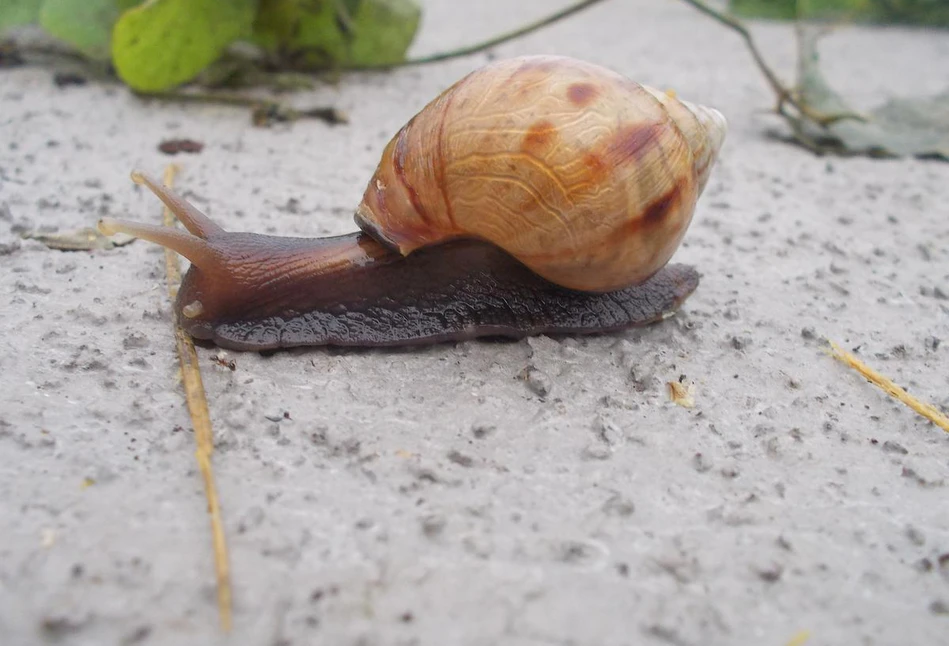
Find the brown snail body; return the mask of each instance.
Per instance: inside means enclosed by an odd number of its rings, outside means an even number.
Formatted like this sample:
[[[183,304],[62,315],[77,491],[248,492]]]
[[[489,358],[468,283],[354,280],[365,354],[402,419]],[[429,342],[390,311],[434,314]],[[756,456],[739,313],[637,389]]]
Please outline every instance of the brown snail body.
[[[122,231],[171,247],[193,263],[179,290],[177,308],[182,326],[194,336],[236,349],[259,350],[306,345],[399,345],[492,336],[600,332],[654,322],[674,311],[699,283],[694,268],[666,264],[683,237],[725,134],[725,121],[717,111],[683,102],[592,64],[561,57],[526,57],[500,61],[471,73],[440,95],[400,130],[387,146],[355,216],[362,232],[333,238],[303,239],[226,232],[182,199],[140,174],[134,174],[170,207],[190,232],[107,219],[99,224],[106,233]]]

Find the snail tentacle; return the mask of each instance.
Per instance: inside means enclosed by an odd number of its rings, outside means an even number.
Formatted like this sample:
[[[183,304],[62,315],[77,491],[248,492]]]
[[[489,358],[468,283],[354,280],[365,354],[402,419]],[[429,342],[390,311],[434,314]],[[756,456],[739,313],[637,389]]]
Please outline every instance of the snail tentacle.
[[[206,240],[186,232],[173,228],[154,224],[137,222],[107,217],[102,217],[97,224],[98,230],[104,235],[113,235],[117,233],[122,233],[149,241],[171,249],[188,259],[192,263],[200,267],[210,267],[214,261],[210,246]]]
[[[202,212],[170,188],[160,183],[147,174],[139,170],[131,172],[131,178],[137,184],[145,186],[160,199],[185,227],[189,231],[200,238],[205,239],[214,234],[225,233],[224,229],[214,222]]]

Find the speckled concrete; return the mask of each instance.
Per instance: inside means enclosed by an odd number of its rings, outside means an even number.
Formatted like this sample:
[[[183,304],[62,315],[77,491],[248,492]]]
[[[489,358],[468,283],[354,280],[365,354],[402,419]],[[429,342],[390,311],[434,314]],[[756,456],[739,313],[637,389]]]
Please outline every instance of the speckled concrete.
[[[681,2],[609,2],[495,51],[496,56],[554,52],[582,57],[721,109],[732,124],[729,140],[677,260],[700,266],[704,281],[679,316],[651,328],[597,338],[447,345],[403,351],[294,351],[268,356],[227,353],[236,370],[217,364],[215,349],[199,350],[217,439],[215,465],[231,550],[236,628],[228,640],[218,634],[208,522],[178,375],[160,250],[140,242],[108,252],[62,253],[19,238],[20,230],[90,226],[102,214],[157,220],[157,202],[127,179],[133,166],[159,173],[170,159],[155,149],[163,138],[185,136],[205,141],[203,153],[183,158],[178,187],[228,228],[296,235],[343,233],[384,142],[405,120],[448,84],[488,59],[483,55],[395,73],[355,75],[295,99],[300,105],[333,103],[352,114],[349,127],[309,123],[258,131],[240,110],[143,102],[109,85],[55,88],[48,68],[0,71],[0,644],[464,645],[781,644],[809,630],[809,644],[942,644],[949,629],[949,437],[826,356],[822,338],[836,339],[924,399],[949,408],[949,165],[934,162],[822,159],[768,138],[770,93],[739,40]],[[927,93],[944,89],[949,37],[934,31],[847,29],[827,40],[824,52],[831,80],[864,106],[892,93]],[[547,1],[460,3],[431,0],[416,54],[472,41],[550,11]],[[768,55],[785,74],[793,69],[793,37],[787,26],[758,25]],[[695,382],[695,409],[670,404],[663,384],[681,376]]]

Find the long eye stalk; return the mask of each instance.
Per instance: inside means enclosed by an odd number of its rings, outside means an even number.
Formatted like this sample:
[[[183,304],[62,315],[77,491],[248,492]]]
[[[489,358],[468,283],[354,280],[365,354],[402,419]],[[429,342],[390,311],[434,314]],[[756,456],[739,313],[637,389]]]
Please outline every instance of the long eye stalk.
[[[180,254],[199,267],[210,268],[212,260],[211,248],[206,239],[226,232],[182,197],[144,173],[133,170],[132,177],[133,181],[146,186],[171,210],[188,231],[183,231],[169,227],[106,217],[99,220],[98,229],[104,235],[112,235],[122,233],[138,237],[171,249]]]

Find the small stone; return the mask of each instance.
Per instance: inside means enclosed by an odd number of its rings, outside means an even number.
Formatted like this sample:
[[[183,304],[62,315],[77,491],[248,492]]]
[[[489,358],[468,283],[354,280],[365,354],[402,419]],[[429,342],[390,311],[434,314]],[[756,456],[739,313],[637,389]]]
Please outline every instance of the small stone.
[[[152,633],[152,627],[147,625],[140,625],[131,632],[124,636],[121,641],[121,646],[131,646],[142,642]]]
[[[41,621],[41,626],[44,633],[50,638],[55,640],[64,639],[70,634],[80,631],[84,626],[88,624],[92,617],[87,614],[69,614],[64,612],[51,614],[43,617]]]
[[[763,581],[770,583],[775,583],[780,579],[783,574],[783,567],[778,564],[771,564],[770,566],[763,568],[759,568],[755,571]]]
[[[0,243],[0,256],[9,255],[20,249],[20,242],[16,240],[10,242],[4,243]]]
[[[476,424],[472,426],[471,432],[473,436],[477,439],[482,439],[495,432],[497,427],[492,425],[486,424]]]
[[[914,564],[914,569],[921,573],[927,573],[932,571],[934,566],[931,560],[927,558],[922,558]]]
[[[545,397],[550,393],[552,386],[550,378],[546,373],[538,369],[532,365],[528,365],[517,377],[523,380],[530,391],[541,397]]]
[[[801,335],[803,339],[809,340],[813,340],[816,336],[816,330],[812,327],[808,326],[801,329]]]
[[[653,367],[647,362],[641,365],[630,368],[630,379],[632,380],[634,389],[638,392],[642,393],[651,390],[654,386],[657,380]]]
[[[594,562],[603,556],[603,548],[594,543],[568,540],[557,546],[554,556],[555,559],[564,563],[578,565],[589,564]]]
[[[460,466],[467,468],[473,467],[474,459],[455,450],[448,451],[447,457],[450,461]]]
[[[123,340],[123,348],[127,350],[144,348],[148,347],[149,343],[148,337],[144,334],[139,332],[135,332],[126,336]]]
[[[610,447],[600,442],[589,444],[582,452],[581,457],[586,460],[605,460],[610,458],[612,454]]]
[[[925,537],[920,530],[912,526],[907,526],[905,532],[906,536],[910,542],[917,546],[923,546],[925,543]]]
[[[240,446],[240,441],[234,431],[234,429],[229,426],[222,427],[215,427],[212,432],[214,436],[214,449],[224,450]]]
[[[245,511],[238,522],[237,529],[237,534],[243,534],[262,525],[265,519],[265,512],[260,506],[252,506]]]
[[[610,447],[615,447],[622,443],[623,435],[621,431],[614,422],[599,415],[595,420],[593,426],[593,430],[597,438],[601,440]]]
[[[904,455],[908,454],[908,450],[904,448],[901,444],[893,441],[888,440],[883,443],[881,447],[884,452],[889,453],[894,453]]]
[[[701,453],[699,452],[692,457],[692,465],[695,470],[700,473],[704,473],[708,471],[712,468],[712,462]]]
[[[635,512],[635,507],[633,503],[618,493],[616,493],[604,502],[601,508],[605,514],[623,517],[631,516]]]
[[[447,524],[447,520],[442,515],[429,515],[422,518],[420,522],[422,533],[427,537],[431,539],[436,537],[442,533]]]

